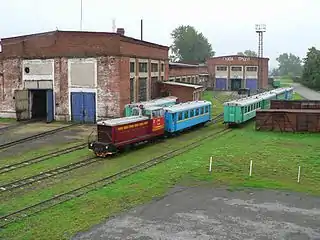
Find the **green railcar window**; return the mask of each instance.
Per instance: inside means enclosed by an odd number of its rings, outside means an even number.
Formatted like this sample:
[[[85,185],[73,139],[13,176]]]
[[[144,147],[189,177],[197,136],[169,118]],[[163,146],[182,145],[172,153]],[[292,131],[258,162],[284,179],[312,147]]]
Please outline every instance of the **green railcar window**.
[[[178,121],[182,120],[182,116],[183,116],[181,111],[178,115]]]
[[[188,111],[185,111],[184,114],[184,119],[187,119],[189,114],[188,115]]]

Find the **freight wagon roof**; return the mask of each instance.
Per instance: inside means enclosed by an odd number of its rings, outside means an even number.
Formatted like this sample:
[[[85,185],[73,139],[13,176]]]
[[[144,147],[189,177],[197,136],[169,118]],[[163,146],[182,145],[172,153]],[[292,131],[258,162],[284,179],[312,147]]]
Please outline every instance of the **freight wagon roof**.
[[[282,112],[287,113],[285,112],[292,113],[316,113],[320,114],[320,109],[259,109],[261,110],[257,110],[257,112],[268,112],[272,113],[273,112]]]
[[[182,103],[168,107],[165,107],[164,110],[170,112],[178,112],[200,107],[207,106],[211,105],[211,102],[207,101],[192,101],[188,102]]]
[[[101,121],[97,123],[98,125],[115,126],[127,124],[136,122],[146,120],[148,120],[148,117],[144,116],[129,116],[131,117],[127,117],[112,119]]]

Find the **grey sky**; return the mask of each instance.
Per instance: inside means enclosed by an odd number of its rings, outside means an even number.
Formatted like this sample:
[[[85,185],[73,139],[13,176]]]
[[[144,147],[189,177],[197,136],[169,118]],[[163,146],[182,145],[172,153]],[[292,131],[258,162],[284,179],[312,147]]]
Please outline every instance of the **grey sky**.
[[[300,56],[304,57],[308,47],[314,46],[320,49],[320,0],[248,0],[196,1],[170,0],[154,1],[140,0],[136,1],[128,0],[83,0],[83,30],[96,31],[112,31],[112,19],[116,18],[116,27],[124,27],[127,35],[136,38],[140,38],[140,19],[144,18],[144,40],[166,45],[171,45],[170,32],[180,24],[189,24],[194,26],[206,36],[212,45],[217,55],[227,55],[248,49],[257,50],[257,38],[254,28],[255,23],[267,23],[267,31],[264,38],[264,55],[271,58],[270,66],[276,65],[275,59],[281,52],[291,52]],[[59,30],[80,30],[80,0],[1,0],[0,31],[0,38],[38,32],[55,30],[57,26]]]

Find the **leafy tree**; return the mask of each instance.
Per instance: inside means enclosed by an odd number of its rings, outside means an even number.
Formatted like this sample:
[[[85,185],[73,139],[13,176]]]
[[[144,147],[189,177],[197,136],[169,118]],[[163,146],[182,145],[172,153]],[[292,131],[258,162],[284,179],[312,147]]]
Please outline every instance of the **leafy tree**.
[[[171,47],[172,54],[169,59],[184,61],[182,62],[201,62],[201,63],[205,62],[207,58],[214,56],[215,52],[212,50],[212,46],[204,35],[196,30],[193,26],[187,25],[188,26],[181,25],[172,31],[171,36],[173,39],[173,43]]]
[[[307,86],[311,88],[318,89],[320,89],[320,50],[318,50],[314,47],[310,48],[309,47],[306,58],[304,58],[304,65],[302,77],[301,82],[302,83]]]
[[[258,56],[256,52],[252,50],[246,50],[243,52],[238,52],[237,55],[246,56],[253,57],[257,57]]]
[[[303,70],[302,64],[302,60],[297,56],[291,53],[290,54],[286,53],[282,53],[284,54],[280,54],[278,58],[276,60],[278,61],[279,65],[278,71],[279,75],[283,76],[285,75],[293,77],[293,76],[297,76],[302,74],[302,68]]]

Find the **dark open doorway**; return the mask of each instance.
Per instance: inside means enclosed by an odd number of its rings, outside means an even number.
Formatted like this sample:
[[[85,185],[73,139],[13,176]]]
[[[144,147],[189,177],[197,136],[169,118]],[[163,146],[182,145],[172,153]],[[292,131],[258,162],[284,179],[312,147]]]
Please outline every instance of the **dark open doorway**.
[[[34,119],[46,119],[47,117],[47,97],[46,90],[32,90],[31,93],[32,104],[31,111],[31,118]]]
[[[234,91],[238,91],[241,87],[241,79],[231,79],[231,90]]]

